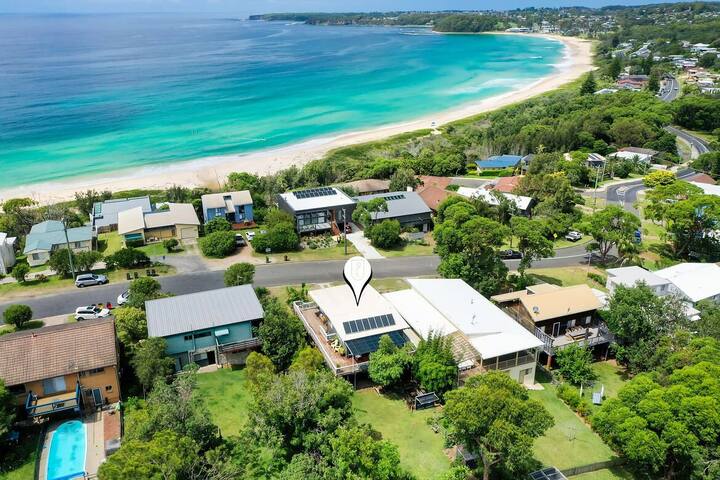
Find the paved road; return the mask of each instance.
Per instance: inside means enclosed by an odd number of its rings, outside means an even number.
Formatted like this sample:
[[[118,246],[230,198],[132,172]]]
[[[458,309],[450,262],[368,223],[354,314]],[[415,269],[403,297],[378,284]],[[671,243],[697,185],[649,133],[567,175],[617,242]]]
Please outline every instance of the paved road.
[[[645,189],[642,178],[638,180],[621,184],[608,186],[606,192],[606,201],[608,202],[621,204],[625,209],[639,215],[638,211],[633,205],[637,200],[637,194]],[[690,177],[697,173],[689,169],[684,169],[677,172],[677,177],[682,179]]]
[[[72,313],[78,306],[101,302],[114,304],[118,295],[127,289],[127,281],[103,286],[67,290],[60,293],[32,298],[20,299],[0,305],[0,315],[9,304],[20,303],[29,305],[33,310],[35,318],[39,318]],[[342,270],[345,260],[293,263],[283,263],[257,266],[255,280],[255,286],[274,286],[307,283],[319,283],[334,282],[342,279]],[[439,261],[438,256],[422,256],[418,257],[400,257],[371,261],[374,278],[411,277],[436,274]],[[222,270],[205,272],[189,273],[159,278],[163,290],[178,295],[220,288],[224,287]],[[581,265],[586,263],[585,245],[579,245],[558,250],[556,257],[535,262],[534,267],[541,268]],[[517,268],[518,260],[505,262],[512,269]]]
[[[668,102],[675,100],[678,96],[680,92],[679,90],[680,86],[679,82],[676,78],[671,76],[666,83],[667,87],[663,89],[659,92],[659,96],[661,100]]]
[[[666,126],[665,130],[682,139],[691,145],[692,151],[691,158],[697,158],[699,155],[710,152],[709,144],[704,140],[685,131],[673,126]]]

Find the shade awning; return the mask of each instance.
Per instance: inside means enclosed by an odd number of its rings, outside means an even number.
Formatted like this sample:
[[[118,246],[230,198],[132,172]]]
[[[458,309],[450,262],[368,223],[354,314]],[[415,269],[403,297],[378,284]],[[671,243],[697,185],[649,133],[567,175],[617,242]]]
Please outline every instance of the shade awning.
[[[402,347],[408,340],[405,334],[401,331],[394,331],[388,333],[380,334],[346,341],[345,343],[350,354],[357,357],[376,351],[378,347],[380,339],[383,335],[388,335],[397,347]]]
[[[219,329],[221,330],[217,330],[214,332],[216,337],[224,336],[229,334],[229,329]]]

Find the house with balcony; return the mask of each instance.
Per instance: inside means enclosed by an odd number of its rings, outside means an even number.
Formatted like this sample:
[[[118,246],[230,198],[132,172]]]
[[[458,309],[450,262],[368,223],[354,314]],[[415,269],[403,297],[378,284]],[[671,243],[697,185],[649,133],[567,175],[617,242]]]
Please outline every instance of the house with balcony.
[[[69,247],[73,252],[77,253],[87,251],[91,251],[93,247],[93,234],[92,227],[88,226],[69,228],[65,229],[63,222],[55,220],[49,220],[34,225],[27,236],[23,253],[27,256],[27,261],[30,266],[35,266],[42,265],[48,262],[52,253],[56,250]]]
[[[167,354],[174,359],[176,370],[180,370],[189,364],[194,363],[201,367],[212,365],[242,365],[250,351],[261,344],[255,333],[264,317],[264,311],[251,284],[225,288],[153,300],[146,302],[148,337],[163,337],[167,343]]]
[[[70,411],[79,412],[84,409],[91,409],[120,401],[119,362],[114,323],[113,319],[99,319],[20,331],[0,337],[0,377],[29,417],[49,416],[57,413]]]
[[[244,226],[249,226],[254,224],[253,206],[253,201],[249,191],[246,190],[242,191],[208,194],[201,196],[202,210],[205,224],[217,217],[224,218],[237,228]]]
[[[366,286],[358,304],[350,287],[344,283],[343,285],[309,291],[311,302],[295,302],[293,306],[295,312],[302,321],[308,333],[322,354],[328,367],[338,376],[349,375],[367,370],[369,359],[369,354],[377,350],[380,338],[386,334],[400,348],[409,341],[412,334],[406,322],[389,301],[370,285]]]
[[[93,210],[90,215],[90,220],[95,234],[118,230],[118,213],[124,211],[140,207],[144,213],[152,212],[152,204],[149,196],[141,196],[128,198],[112,199],[94,203]]]
[[[540,349],[543,344],[541,340],[521,326],[512,318],[461,279],[406,279],[412,288],[383,295],[403,317],[419,338],[428,338],[430,332],[451,338],[453,351],[460,370],[469,374],[492,370],[504,371],[521,384],[534,385],[536,363]]]
[[[592,347],[599,345],[607,345],[614,339],[597,312],[602,306],[603,293],[592,289],[585,284],[568,287],[560,287],[549,284],[538,284],[519,291],[494,296],[490,298],[520,324],[542,341],[542,351],[547,357],[547,363],[549,366],[557,351],[571,344],[576,344]]]
[[[283,193],[277,196],[278,208],[290,214],[295,220],[297,233],[318,233],[331,231],[336,234],[343,231],[346,222],[350,222],[357,202],[336,187],[319,187]]]

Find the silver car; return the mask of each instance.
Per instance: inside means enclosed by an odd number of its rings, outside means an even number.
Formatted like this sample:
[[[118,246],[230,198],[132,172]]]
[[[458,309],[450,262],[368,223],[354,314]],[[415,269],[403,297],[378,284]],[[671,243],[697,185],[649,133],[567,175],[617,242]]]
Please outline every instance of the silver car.
[[[78,307],[75,312],[75,319],[79,321],[84,320],[89,320],[108,317],[110,315],[110,311],[106,308],[101,308],[94,305],[89,305],[91,306]]]
[[[110,281],[108,279],[105,275],[87,274],[77,275],[75,282],[76,287],[81,288],[88,286],[101,285],[106,284]]]

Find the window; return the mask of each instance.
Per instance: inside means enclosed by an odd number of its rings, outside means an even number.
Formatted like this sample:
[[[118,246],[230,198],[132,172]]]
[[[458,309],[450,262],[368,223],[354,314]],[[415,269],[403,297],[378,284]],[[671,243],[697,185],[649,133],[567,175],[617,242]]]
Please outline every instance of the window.
[[[60,392],[64,392],[66,389],[65,379],[63,376],[43,380],[43,391],[44,395],[51,395]]]
[[[211,335],[211,332],[208,331],[204,332],[198,333],[194,335],[195,339],[197,339],[207,337]]]
[[[191,333],[190,335],[185,335],[184,337],[184,341],[191,341],[193,337]]]
[[[585,325],[589,325],[591,322],[592,317],[589,315],[588,315],[585,320]]]
[[[36,261],[39,260],[40,260],[40,255],[37,253],[33,253],[31,256],[32,259]]]
[[[80,377],[83,377],[92,375],[103,372],[104,370],[104,368],[98,368],[89,370],[86,371],[80,372]]]
[[[113,389],[112,385],[108,385],[104,387],[106,392],[111,392]]]
[[[82,242],[73,242],[73,249],[78,249],[82,248]]]

